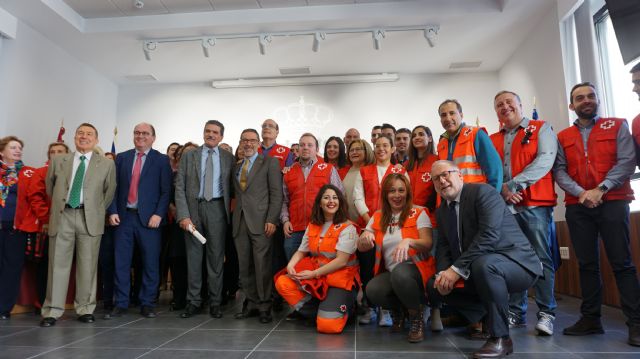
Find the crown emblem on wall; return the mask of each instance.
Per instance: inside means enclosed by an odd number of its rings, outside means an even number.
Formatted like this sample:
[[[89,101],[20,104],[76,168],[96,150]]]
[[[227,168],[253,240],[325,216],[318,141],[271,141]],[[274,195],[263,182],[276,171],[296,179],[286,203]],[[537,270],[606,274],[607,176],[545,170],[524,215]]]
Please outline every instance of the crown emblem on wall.
[[[300,96],[298,101],[278,108],[277,107],[273,114],[273,118],[279,119],[281,127],[285,126],[300,129],[307,130],[311,128],[315,128],[320,129],[324,127],[333,120],[334,116],[333,112],[329,107],[306,102],[304,96]]]

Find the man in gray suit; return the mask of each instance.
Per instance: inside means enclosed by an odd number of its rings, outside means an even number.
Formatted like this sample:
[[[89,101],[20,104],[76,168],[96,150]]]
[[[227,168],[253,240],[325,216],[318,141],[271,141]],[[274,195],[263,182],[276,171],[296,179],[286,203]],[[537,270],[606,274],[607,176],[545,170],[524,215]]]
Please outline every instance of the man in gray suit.
[[[272,321],[271,311],[272,279],[271,273],[272,257],[272,242],[270,237],[274,234],[279,217],[279,213],[282,205],[282,177],[278,160],[272,157],[258,155],[258,149],[260,142],[258,132],[254,129],[245,129],[241,135],[240,144],[244,159],[236,165],[234,184],[236,199],[236,205],[233,217],[233,235],[238,253],[241,285],[246,296],[246,301],[242,311],[235,315],[235,319],[242,319],[258,315],[261,323],[268,323]]]
[[[181,228],[191,234],[193,227],[205,236],[207,241],[204,246],[194,235],[187,234],[185,239],[188,268],[188,280],[187,307],[181,318],[188,318],[198,313],[201,309],[202,267],[202,257],[205,252],[210,305],[210,315],[215,318],[222,318],[221,308],[225,238],[227,227],[230,221],[230,205],[232,194],[232,171],[235,161],[233,155],[227,151],[221,150],[218,146],[224,135],[224,124],[215,120],[206,121],[204,132],[204,145],[183,155],[176,178],[175,199],[177,210],[177,220]]]
[[[74,138],[76,149],[74,153],[53,157],[49,166],[46,179],[46,190],[51,201],[49,227],[49,272],[46,298],[43,305],[41,326],[48,327],[55,325],[57,319],[64,313],[69,277],[75,247],[76,253],[76,294],[74,304],[79,322],[90,323],[95,321],[93,314],[96,304],[96,278],[100,242],[104,229],[106,207],[110,205],[116,188],[115,167],[113,161],[102,156],[94,150],[98,140],[98,132],[94,126],[84,122],[76,130]]]

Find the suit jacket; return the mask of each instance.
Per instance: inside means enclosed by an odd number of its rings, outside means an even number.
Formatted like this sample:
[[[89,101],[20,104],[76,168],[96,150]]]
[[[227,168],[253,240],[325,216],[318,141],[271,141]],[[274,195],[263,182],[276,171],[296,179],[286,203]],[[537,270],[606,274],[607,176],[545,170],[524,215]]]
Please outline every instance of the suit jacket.
[[[86,170],[83,185],[83,198],[85,218],[88,233],[92,236],[102,235],[104,231],[105,217],[106,210],[112,201],[116,187],[116,174],[114,162],[94,150]],[[57,235],[60,217],[64,210],[69,190],[73,181],[72,176],[73,169],[74,153],[63,155],[52,157],[47,173],[46,182],[47,194],[51,200],[49,227],[49,236]]]
[[[244,191],[240,188],[240,184],[238,178],[243,162],[237,163],[233,172],[233,178],[236,200],[236,205],[233,218],[233,237],[237,235],[239,229],[241,216],[243,217],[250,233],[255,234],[264,233],[264,226],[266,222],[278,225],[283,196],[282,189],[282,176],[278,159],[271,157],[267,157],[258,155],[247,177],[247,186]]]
[[[462,249],[461,256],[454,261],[451,253],[448,234],[448,214],[447,201],[443,202],[436,212],[439,228],[436,252],[436,261],[437,271],[445,270],[452,265],[464,272],[470,271],[472,262],[478,257],[492,253],[502,254],[536,275],[542,276],[542,265],[526,237],[521,230],[516,220],[495,188],[487,184],[481,183],[464,184],[461,194],[459,206],[459,226],[458,230]]]
[[[141,172],[138,188],[138,201],[137,205],[138,213],[141,222],[145,225],[149,222],[150,217],[154,214],[166,219],[171,193],[172,179],[172,174],[168,157],[154,149],[150,149]],[[108,210],[108,214],[118,214],[122,219],[125,214],[127,205],[127,200],[131,182],[133,168],[136,155],[136,150],[132,149],[118,155],[115,162],[117,179],[117,187],[114,198]]]
[[[195,150],[190,151],[183,155],[181,159],[175,181],[175,199],[177,210],[177,222],[189,217],[196,227],[200,227],[198,212],[198,197],[200,189],[201,169],[201,158],[204,145]],[[230,224],[230,204],[232,196],[232,170],[235,163],[235,159],[233,155],[227,151],[219,149],[222,187],[225,208],[227,216],[226,222]]]

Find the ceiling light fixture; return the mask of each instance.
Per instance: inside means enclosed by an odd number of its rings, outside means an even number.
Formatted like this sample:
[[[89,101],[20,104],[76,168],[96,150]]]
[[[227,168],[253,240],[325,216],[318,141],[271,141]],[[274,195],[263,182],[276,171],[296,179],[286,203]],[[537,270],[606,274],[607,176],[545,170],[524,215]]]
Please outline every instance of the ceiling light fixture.
[[[300,31],[257,33],[229,34],[187,37],[144,39],[142,41],[146,59],[150,60],[149,52],[155,50],[158,43],[192,42],[199,41],[203,49],[204,56],[209,57],[210,48],[215,45],[217,40],[258,38],[259,50],[262,55],[266,55],[266,48],[272,41],[273,37],[309,36],[313,36],[312,51],[317,52],[322,41],[326,40],[327,34],[342,34],[371,33],[372,35],[374,49],[380,50],[382,39],[386,37],[386,32],[395,32],[422,31],[430,46],[434,48],[440,27],[439,25],[418,25],[414,26],[404,26],[380,28],[364,28],[344,29]]]
[[[202,39],[202,46],[203,52],[205,57],[210,57],[210,51],[209,49],[214,46],[215,46],[216,42],[216,41],[215,37],[208,37]]]
[[[321,40],[325,40],[326,38],[326,33],[324,32],[315,32],[313,36],[314,36],[313,44],[312,47],[312,51],[317,52],[318,52]]]
[[[372,35],[374,47],[375,50],[380,50],[381,40],[386,37],[386,34],[384,30],[379,29],[372,31]]]
[[[143,50],[145,58],[147,61],[151,61],[151,52],[155,51],[157,48],[158,42],[154,41],[145,41],[143,44]]]
[[[144,6],[144,2],[141,0],[134,0],[133,3],[134,7],[136,7],[138,9],[142,9]]]
[[[312,76],[285,77],[263,78],[234,79],[232,80],[216,80],[212,81],[212,87],[217,89],[238,88],[265,87],[294,86],[311,85],[334,84],[368,83],[383,82],[390,82],[397,81],[400,77],[395,73],[377,73],[375,74],[362,74],[340,75]]]

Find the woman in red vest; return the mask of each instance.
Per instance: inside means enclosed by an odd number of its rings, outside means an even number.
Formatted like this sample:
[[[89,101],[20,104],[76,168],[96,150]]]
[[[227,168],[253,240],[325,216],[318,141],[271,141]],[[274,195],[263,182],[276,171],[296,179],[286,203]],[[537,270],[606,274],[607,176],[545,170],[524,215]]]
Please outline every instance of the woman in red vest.
[[[413,203],[425,207],[429,210],[429,217],[435,228],[435,211],[436,195],[433,183],[429,175],[432,165],[438,158],[435,154],[435,148],[431,131],[427,126],[419,125],[412,130],[408,153],[409,158],[406,164],[406,168],[409,175],[413,197]]]
[[[347,159],[345,147],[343,140],[340,137],[332,136],[326,141],[324,149],[324,162],[332,164],[337,170],[341,180],[343,180],[350,168],[347,165]]]
[[[376,163],[361,167],[359,174],[355,181],[353,193],[355,207],[360,216],[358,223],[359,227],[364,227],[369,221],[374,212],[380,208],[380,190],[381,184],[385,177],[392,173],[400,173],[405,174],[406,172],[401,165],[394,166],[391,162],[392,155],[395,151],[394,143],[392,138],[382,135],[376,139],[374,151]],[[363,285],[363,291],[365,291],[367,283],[373,276],[373,268],[374,260],[373,253],[363,253],[361,256],[361,274]],[[378,323],[379,326],[392,326],[392,321],[389,311],[381,310],[379,314]],[[376,314],[370,307],[360,319],[359,324],[368,324],[375,320]],[[363,304],[367,304],[366,295],[363,299]]]
[[[333,185],[327,183],[319,191],[315,199],[309,224],[304,234],[300,247],[293,255],[286,268],[287,275],[277,275],[275,285],[278,292],[292,307],[311,322],[315,320],[318,332],[325,333],[341,333],[346,323],[357,293],[359,280],[357,259],[355,255],[357,235],[356,229],[347,218],[347,204],[341,191]]]
[[[411,187],[406,176],[399,174],[390,174],[383,180],[381,197],[382,209],[375,212],[357,242],[359,251],[370,251],[374,249],[375,256],[374,277],[366,288],[367,295],[371,302],[393,312],[393,321],[392,332],[402,332],[407,313],[410,325],[408,341],[413,343],[422,341],[424,337],[423,307],[426,302],[425,290],[427,281],[435,272],[435,260],[429,254],[432,244],[431,222],[424,208],[413,205]]]

